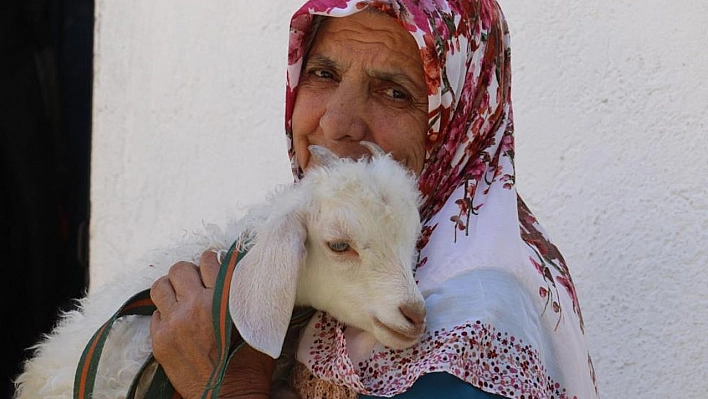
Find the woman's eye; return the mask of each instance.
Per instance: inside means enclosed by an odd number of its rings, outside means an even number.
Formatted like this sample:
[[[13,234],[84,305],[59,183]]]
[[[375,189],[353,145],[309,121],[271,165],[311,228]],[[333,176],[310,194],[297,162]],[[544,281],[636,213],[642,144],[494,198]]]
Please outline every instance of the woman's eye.
[[[394,88],[389,88],[384,91],[385,94],[391,98],[397,100],[408,100],[411,96],[406,92],[402,90]]]
[[[348,243],[343,241],[337,241],[335,242],[329,242],[328,245],[330,249],[334,252],[338,252],[339,253],[347,251],[350,247]]]
[[[325,70],[312,70],[310,73],[319,78],[327,79],[331,79],[335,76],[329,71]]]

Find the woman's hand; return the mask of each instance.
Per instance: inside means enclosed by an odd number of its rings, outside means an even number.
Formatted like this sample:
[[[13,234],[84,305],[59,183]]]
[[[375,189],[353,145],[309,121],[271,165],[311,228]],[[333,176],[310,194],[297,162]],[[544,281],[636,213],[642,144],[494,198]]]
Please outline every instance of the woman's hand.
[[[156,280],[151,289],[151,297],[157,308],[152,317],[150,329],[154,356],[164,369],[170,381],[184,399],[200,398],[217,360],[217,352],[215,336],[212,327],[212,302],[214,287],[220,265],[215,252],[207,251],[202,254],[199,266],[188,262],[178,262],[171,267],[168,274]],[[237,352],[230,362],[220,393],[220,397],[229,398],[268,398],[271,377],[273,372],[274,360],[246,345]]]

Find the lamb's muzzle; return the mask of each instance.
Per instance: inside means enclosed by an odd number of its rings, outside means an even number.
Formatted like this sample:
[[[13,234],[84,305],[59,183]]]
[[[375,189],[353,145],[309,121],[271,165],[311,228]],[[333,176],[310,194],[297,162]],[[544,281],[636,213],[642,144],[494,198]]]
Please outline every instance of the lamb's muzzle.
[[[425,327],[425,319],[426,313],[423,301],[422,302],[417,301],[412,303],[406,303],[400,306],[399,309],[408,322],[416,329],[421,329]]]
[[[381,342],[387,346],[396,349],[404,349],[416,344],[425,330],[425,311],[424,302],[422,300],[417,300],[403,304],[398,307],[399,313],[396,321],[385,321],[374,315],[373,332],[375,337]]]

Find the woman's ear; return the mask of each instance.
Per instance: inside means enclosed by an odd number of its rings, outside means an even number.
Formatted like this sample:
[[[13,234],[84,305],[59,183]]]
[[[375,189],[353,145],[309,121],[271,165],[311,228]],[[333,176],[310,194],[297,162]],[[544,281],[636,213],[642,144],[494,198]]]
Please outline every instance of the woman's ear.
[[[302,218],[298,212],[292,212],[283,217],[276,217],[271,219],[257,232],[255,242],[249,251],[241,260],[233,273],[229,295],[229,311],[236,327],[243,338],[249,345],[275,359],[280,355],[285,336],[289,325],[295,301],[296,289],[299,273],[306,256],[305,240],[307,232]]]

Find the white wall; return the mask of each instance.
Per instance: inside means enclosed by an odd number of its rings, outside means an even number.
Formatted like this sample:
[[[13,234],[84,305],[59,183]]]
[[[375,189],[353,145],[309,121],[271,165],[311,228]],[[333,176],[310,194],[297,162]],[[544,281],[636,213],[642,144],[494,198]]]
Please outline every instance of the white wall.
[[[708,3],[704,0],[669,2],[654,0],[521,1],[505,0],[502,4],[510,24],[514,62],[514,97],[518,152],[519,188],[565,254],[577,283],[601,391],[604,398],[707,398],[708,394],[708,210],[708,29]]]
[[[588,0],[582,2],[501,0],[512,32],[518,183],[522,194],[563,251],[574,274],[586,320],[588,336],[603,398],[704,398],[708,390],[708,272],[708,189],[708,3],[703,0],[662,1]],[[243,206],[258,200],[275,184],[290,181],[282,127],[287,26],[289,15],[301,0],[250,2],[215,0],[200,2],[98,0],[97,11],[91,204],[91,268],[92,290],[116,271],[133,266],[147,250],[166,246],[177,237],[228,214],[240,214]]]
[[[287,158],[283,115],[285,68],[289,16],[295,7],[277,7],[269,2],[215,1],[193,2],[121,0],[96,2],[95,64],[91,196],[91,289],[98,287],[116,270],[137,265],[136,261],[149,249],[164,247],[189,231],[201,228],[203,222],[219,222],[226,215],[241,215],[243,207],[258,200],[277,182],[292,181]]]

